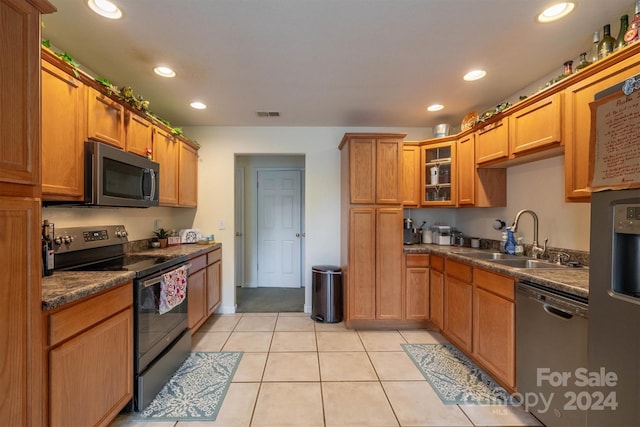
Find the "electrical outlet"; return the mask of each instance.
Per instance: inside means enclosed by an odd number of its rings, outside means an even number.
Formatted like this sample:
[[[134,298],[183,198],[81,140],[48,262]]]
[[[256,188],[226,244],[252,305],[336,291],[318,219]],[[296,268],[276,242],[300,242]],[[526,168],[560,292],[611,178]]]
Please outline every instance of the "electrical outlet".
[[[219,222],[219,230],[224,230],[225,228],[225,221],[224,219],[220,219]]]
[[[156,230],[162,228],[163,228],[162,223],[163,222],[159,219],[155,219],[154,224],[154,230]]]

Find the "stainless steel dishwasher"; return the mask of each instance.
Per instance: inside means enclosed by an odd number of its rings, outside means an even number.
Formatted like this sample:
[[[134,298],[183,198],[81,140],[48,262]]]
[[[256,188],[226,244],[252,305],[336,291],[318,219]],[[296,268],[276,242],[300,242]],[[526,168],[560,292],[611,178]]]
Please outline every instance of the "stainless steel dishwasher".
[[[516,286],[516,376],[518,396],[522,396],[522,405],[548,427],[560,426],[564,427],[581,426],[586,425],[586,411],[578,409],[581,405],[580,399],[587,391],[587,386],[582,384],[581,379],[587,368],[588,307],[587,300],[566,294],[532,283],[521,281]]]

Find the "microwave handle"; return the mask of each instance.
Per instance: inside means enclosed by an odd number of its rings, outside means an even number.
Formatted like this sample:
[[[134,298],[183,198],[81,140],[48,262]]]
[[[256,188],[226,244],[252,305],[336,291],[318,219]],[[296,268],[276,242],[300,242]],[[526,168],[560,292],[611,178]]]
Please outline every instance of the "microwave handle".
[[[154,170],[152,169],[144,169],[143,171],[143,175],[145,174],[149,174],[151,185],[149,197],[149,200],[154,200],[156,191],[156,175]],[[141,194],[143,198],[146,198],[146,195],[144,193],[144,186],[142,182],[141,184]]]

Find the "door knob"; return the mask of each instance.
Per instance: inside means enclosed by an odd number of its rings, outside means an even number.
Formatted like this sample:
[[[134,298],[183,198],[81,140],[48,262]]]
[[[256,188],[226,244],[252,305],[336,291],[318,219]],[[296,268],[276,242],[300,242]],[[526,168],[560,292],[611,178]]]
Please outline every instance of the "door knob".
[[[300,237],[300,233],[296,233],[296,237],[299,238]]]
[[[238,232],[235,233],[235,236],[239,237],[242,236],[242,233],[238,231]]]

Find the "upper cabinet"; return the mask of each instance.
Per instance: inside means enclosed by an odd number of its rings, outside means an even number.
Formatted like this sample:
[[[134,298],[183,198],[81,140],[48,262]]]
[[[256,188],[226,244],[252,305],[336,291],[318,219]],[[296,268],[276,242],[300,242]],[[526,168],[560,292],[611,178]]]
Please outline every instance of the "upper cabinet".
[[[562,93],[557,93],[530,104],[516,109],[511,112],[508,118],[509,122],[509,146],[510,154],[512,158],[556,145],[560,145],[561,139],[561,109]]]
[[[594,96],[599,92],[640,73],[640,43],[637,43],[616,53],[597,63],[581,72],[586,76],[564,90],[563,127],[562,137],[565,145],[565,197],[567,202],[590,202],[590,193],[587,188],[589,184],[589,162],[591,119],[589,103],[594,101]]]
[[[475,162],[475,134],[470,133],[457,140],[457,148],[458,162],[457,166],[458,176],[458,205],[468,205],[473,206],[475,202],[476,167]]]
[[[126,151],[145,157],[147,156],[147,149],[152,150],[152,132],[153,126],[150,122],[138,115],[128,110],[125,113],[125,131]]]
[[[197,207],[197,167],[198,159],[197,150],[192,146],[184,141],[180,141],[179,162],[179,205],[187,207]]]
[[[48,62],[43,60],[42,68],[42,190],[45,200],[82,200],[83,196],[84,157],[84,143],[86,134],[85,111],[85,87],[81,81]],[[43,59],[49,58],[49,55],[43,55]]]
[[[402,170],[403,146],[402,141],[406,134],[352,134],[346,133],[339,147],[348,149],[348,156],[343,156],[344,161],[348,161],[347,170],[349,177],[349,202],[356,204],[401,204],[403,199],[401,178]]]
[[[88,87],[87,129],[88,133],[88,138],[104,142],[122,149],[125,149],[124,132],[124,106],[92,87]]]
[[[509,146],[508,119],[503,117],[502,119],[492,121],[484,125],[476,131],[477,136],[478,146],[476,152],[476,163],[479,165],[484,165],[506,160],[509,158]]]
[[[434,206],[455,206],[456,202],[457,185],[456,154],[456,141],[451,137],[437,140],[433,140],[422,146],[422,168],[423,172],[422,177],[423,187],[421,204],[425,205]]]
[[[178,180],[179,144],[175,137],[169,132],[161,128],[156,126],[153,133],[153,159],[160,164],[160,173],[159,202],[161,206],[178,206]]]
[[[403,149],[402,193],[403,197],[402,205],[406,207],[416,207],[420,206],[421,195],[420,197],[421,164],[420,160],[421,150],[419,145],[409,145],[405,142]]]

